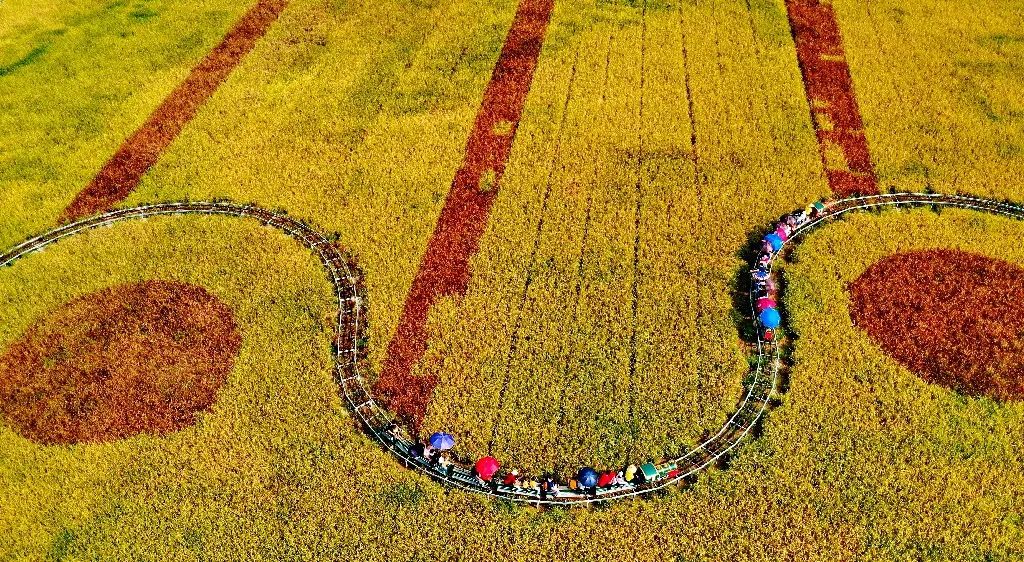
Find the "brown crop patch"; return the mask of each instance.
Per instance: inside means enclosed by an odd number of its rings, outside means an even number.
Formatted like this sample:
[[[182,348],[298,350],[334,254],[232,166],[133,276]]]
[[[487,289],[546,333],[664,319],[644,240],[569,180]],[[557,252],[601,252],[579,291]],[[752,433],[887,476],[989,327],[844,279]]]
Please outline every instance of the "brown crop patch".
[[[857,194],[875,194],[879,192],[860,113],[838,23],[831,3],[823,0],[786,0],[787,10],[808,101],[810,105],[821,156],[831,190],[838,196],[845,197]]]
[[[110,441],[142,433],[165,434],[192,425],[198,413],[209,410],[239,351],[241,340],[230,308],[199,286],[167,281],[149,281],[106,289],[75,299],[42,318],[0,357],[0,414],[25,437],[48,445]]]
[[[287,5],[287,0],[259,0],[237,23],[214,49],[195,67],[181,84],[173,90],[140,128],[126,140],[87,186],[75,198],[62,214],[61,221],[66,222],[104,211],[126,198],[137,187],[145,173],[152,167],[182,130],[195,116],[200,108],[220,86],[242,59],[265,33]]]
[[[401,418],[418,428],[437,382],[434,377],[414,377],[411,372],[427,350],[426,322],[430,308],[440,299],[447,296],[464,296],[470,281],[469,260],[477,251],[494,203],[533,79],[554,6],[554,0],[520,0],[513,22],[486,89],[465,149],[463,162],[456,174],[406,299],[398,325],[388,347],[381,374],[374,389]]]
[[[928,250],[893,255],[873,265],[850,286],[852,316],[855,324],[867,332],[889,355],[927,381],[943,385],[972,396],[984,395],[1000,400],[1024,399],[1024,268],[1007,262],[956,250]]]

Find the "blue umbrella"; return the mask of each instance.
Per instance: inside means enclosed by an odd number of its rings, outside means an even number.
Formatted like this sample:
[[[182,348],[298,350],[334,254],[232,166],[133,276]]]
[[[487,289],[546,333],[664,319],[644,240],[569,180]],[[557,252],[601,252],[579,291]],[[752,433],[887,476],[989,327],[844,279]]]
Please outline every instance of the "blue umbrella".
[[[578,482],[583,487],[591,487],[596,486],[599,478],[598,473],[593,468],[587,467],[580,470],[578,476]]]
[[[759,318],[760,321],[765,327],[773,329],[779,326],[781,319],[779,312],[774,308],[766,308],[760,313]]]
[[[783,246],[783,241],[779,235],[773,233],[765,236],[764,241],[768,242],[772,247],[775,252],[779,251]]]
[[[431,435],[429,439],[429,442],[432,447],[439,450],[448,450],[454,447],[455,443],[455,440],[453,436],[449,434],[441,432],[438,432]]]

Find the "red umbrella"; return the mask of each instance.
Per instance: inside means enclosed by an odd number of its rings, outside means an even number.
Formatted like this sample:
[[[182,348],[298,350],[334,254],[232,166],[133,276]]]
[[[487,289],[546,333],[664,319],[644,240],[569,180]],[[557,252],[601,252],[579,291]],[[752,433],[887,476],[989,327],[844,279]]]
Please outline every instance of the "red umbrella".
[[[484,480],[490,480],[500,468],[500,464],[494,457],[487,456],[478,460],[475,466],[477,474]]]
[[[758,312],[760,312],[768,308],[777,308],[777,302],[771,298],[767,297],[762,297],[757,300],[756,305]]]
[[[598,483],[598,487],[606,487],[611,483],[614,478],[614,473],[610,471],[606,471],[599,476]]]

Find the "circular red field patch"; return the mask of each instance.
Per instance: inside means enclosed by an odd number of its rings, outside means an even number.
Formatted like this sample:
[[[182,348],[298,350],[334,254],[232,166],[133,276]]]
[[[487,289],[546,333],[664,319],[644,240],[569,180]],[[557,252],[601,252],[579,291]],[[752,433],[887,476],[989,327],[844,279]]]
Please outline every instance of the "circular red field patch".
[[[210,408],[237,355],[241,341],[231,309],[201,287],[177,282],[149,281],[105,289],[71,301],[38,321],[0,357],[0,414],[25,437],[48,445],[117,440],[140,433],[165,434],[193,424],[197,414]]]
[[[891,356],[927,381],[947,386],[967,395],[984,395],[1001,400],[1021,399],[1024,395],[1024,268],[999,260],[955,250],[929,250],[896,254],[873,265],[851,285],[851,314],[856,325],[863,329]]]

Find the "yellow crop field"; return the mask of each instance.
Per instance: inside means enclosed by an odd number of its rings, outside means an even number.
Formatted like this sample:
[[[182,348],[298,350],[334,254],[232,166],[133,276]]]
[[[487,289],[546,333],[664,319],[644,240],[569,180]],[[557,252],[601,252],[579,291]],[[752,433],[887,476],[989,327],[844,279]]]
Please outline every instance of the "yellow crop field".
[[[4,211],[0,238],[5,248],[52,226],[68,203],[128,135],[220,37],[245,8],[227,1],[205,3],[198,11],[186,13],[179,2],[162,2],[136,5],[128,2],[18,2],[0,5],[0,108],[0,143],[5,147],[0,157],[0,206]]]
[[[846,40],[852,73],[862,101],[867,136],[875,154],[881,182],[889,188],[904,191],[930,189],[940,192],[963,192],[998,198],[1020,198],[1020,178],[1024,170],[1024,153],[1020,147],[1024,128],[1024,102],[1019,92],[1022,69],[1020,63],[1024,45],[1020,32],[1024,11],[1018,2],[997,0],[978,3],[932,2],[839,2],[834,2]]]
[[[974,207],[1024,218],[1021,177],[1021,7],[1001,0],[974,6],[930,0],[897,3],[797,0],[258,0],[187,5],[176,0],[0,2],[0,252],[73,221],[169,201],[224,202],[267,210],[260,220],[235,216],[161,216],[117,222],[61,238],[0,268],[0,560],[1018,560],[1024,558],[1024,404],[1020,396],[1024,332],[1010,315],[1024,269],[1021,221],[966,209],[916,208],[831,215],[850,189],[971,194],[988,198]],[[456,446],[444,455],[461,466],[492,455],[502,466],[492,484],[476,468],[468,483],[417,463],[392,435],[428,439],[435,431],[451,434]],[[359,278],[330,280],[303,233],[287,231],[284,215],[333,241],[354,260]],[[548,477],[562,488],[548,504],[524,503],[497,482]],[[823,226],[796,234],[784,217],[822,199]],[[760,374],[771,378],[757,423],[736,422]],[[610,479],[633,464],[643,479],[581,487],[584,466]],[[378,402],[398,416],[385,430],[366,422],[366,405]],[[777,331],[754,313],[759,296],[782,314]],[[775,287],[759,286],[749,270],[771,257]],[[740,430],[737,449],[711,451],[712,435]],[[682,476],[679,455],[701,450],[710,459]],[[768,232],[793,236],[784,248],[763,247]],[[967,348],[999,361],[960,360]],[[902,314],[912,319],[887,332],[885,323]]]

